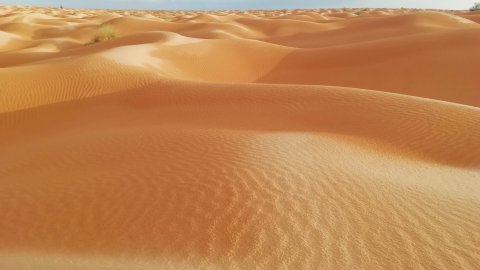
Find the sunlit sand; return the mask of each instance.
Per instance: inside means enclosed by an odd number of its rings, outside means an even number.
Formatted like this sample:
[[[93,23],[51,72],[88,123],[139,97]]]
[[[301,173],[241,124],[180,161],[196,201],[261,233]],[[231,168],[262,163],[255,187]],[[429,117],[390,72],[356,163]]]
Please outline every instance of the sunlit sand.
[[[395,9],[357,9],[193,12],[86,10],[1,6],[0,11],[0,269],[434,269],[480,269],[480,13]]]

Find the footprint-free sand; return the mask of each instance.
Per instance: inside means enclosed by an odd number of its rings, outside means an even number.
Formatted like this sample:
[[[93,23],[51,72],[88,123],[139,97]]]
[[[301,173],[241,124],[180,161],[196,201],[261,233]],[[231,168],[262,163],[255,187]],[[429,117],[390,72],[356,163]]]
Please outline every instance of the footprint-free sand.
[[[194,12],[190,11],[134,11],[90,10],[0,6],[0,269],[121,270],[187,269],[480,269],[480,13],[397,9],[352,9]],[[92,42],[102,25],[117,31],[114,40]]]

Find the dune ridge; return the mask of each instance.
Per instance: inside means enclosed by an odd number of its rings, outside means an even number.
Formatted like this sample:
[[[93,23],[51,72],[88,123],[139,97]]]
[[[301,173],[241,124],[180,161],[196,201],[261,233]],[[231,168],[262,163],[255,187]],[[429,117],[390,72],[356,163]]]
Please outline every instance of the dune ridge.
[[[116,11],[0,6],[0,269],[479,269],[480,265],[480,81],[477,71],[480,27],[474,13],[431,10],[359,9],[190,12],[186,11]],[[91,42],[96,32],[104,24],[118,31],[117,38],[97,43]]]

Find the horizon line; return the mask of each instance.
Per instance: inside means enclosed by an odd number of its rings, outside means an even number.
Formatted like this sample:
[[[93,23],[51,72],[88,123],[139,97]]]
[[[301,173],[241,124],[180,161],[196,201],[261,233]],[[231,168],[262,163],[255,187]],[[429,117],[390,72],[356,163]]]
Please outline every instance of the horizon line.
[[[45,8],[69,9],[86,10],[101,10],[124,11],[130,10],[135,11],[259,11],[282,10],[321,10],[344,9],[401,9],[416,10],[420,10],[449,11],[468,11],[468,9],[453,9],[431,8],[407,7],[321,7],[299,8],[263,8],[257,9],[253,8],[237,9],[176,9],[146,9],[124,8],[109,8],[87,7],[71,7],[60,5],[61,6],[45,5],[8,5],[10,4],[4,5],[0,4],[0,8],[3,7],[22,7]]]

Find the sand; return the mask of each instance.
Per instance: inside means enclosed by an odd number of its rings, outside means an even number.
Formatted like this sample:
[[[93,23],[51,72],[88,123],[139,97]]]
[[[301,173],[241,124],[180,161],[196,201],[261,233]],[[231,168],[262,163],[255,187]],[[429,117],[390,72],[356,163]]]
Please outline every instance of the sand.
[[[86,10],[1,6],[0,11],[0,269],[330,269],[480,269],[480,50],[480,17],[477,13],[424,10],[357,9],[195,12]],[[118,31],[115,39],[95,43],[91,41],[102,24]]]

